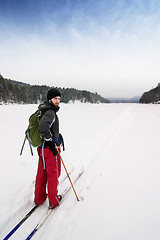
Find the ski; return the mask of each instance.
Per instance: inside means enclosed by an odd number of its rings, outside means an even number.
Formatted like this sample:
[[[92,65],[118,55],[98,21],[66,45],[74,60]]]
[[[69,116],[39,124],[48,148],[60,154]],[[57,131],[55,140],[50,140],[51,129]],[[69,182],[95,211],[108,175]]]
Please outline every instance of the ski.
[[[28,216],[32,216],[31,215],[35,210],[37,207],[36,205],[34,206],[33,207],[25,216],[26,217],[22,217],[24,218],[11,230],[3,240],[5,240],[9,239],[18,228],[30,217]]]
[[[20,220],[18,224],[14,227],[13,228],[7,235],[3,240],[6,240],[10,238],[20,227],[31,215],[36,209],[37,207],[35,204],[30,211]],[[67,179],[67,176],[66,176],[61,180],[60,185]],[[73,167],[69,173],[69,176],[74,170],[74,169]]]
[[[60,185],[67,179],[67,175],[61,180],[59,185]],[[74,166],[69,173],[70,176],[74,170]]]
[[[26,239],[27,240],[31,239],[35,234],[43,225],[46,221],[53,211],[54,210],[55,212],[56,208],[54,209],[48,209],[45,214],[41,219],[39,222],[32,231]],[[71,188],[71,186],[69,186],[69,187],[65,189],[61,195],[62,195],[62,199],[60,203],[61,204],[64,199],[64,198],[70,190]],[[78,174],[78,176],[74,179],[73,183],[75,184],[79,178],[80,178],[83,173],[83,170],[82,172]]]

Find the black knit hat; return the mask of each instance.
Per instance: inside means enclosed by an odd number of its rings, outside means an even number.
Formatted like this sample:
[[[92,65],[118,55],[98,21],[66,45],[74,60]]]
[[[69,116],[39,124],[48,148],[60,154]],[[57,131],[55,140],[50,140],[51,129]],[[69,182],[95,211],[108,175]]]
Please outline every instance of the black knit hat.
[[[61,97],[61,95],[58,89],[54,88],[51,88],[47,93],[47,99],[48,101],[55,97],[57,97],[57,96]]]

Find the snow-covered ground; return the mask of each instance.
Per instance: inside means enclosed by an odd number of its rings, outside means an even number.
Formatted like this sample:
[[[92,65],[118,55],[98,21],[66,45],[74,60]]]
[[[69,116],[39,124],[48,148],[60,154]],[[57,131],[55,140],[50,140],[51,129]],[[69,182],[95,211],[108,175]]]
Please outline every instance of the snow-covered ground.
[[[78,172],[83,168],[84,173],[75,186],[77,192],[79,196],[84,201],[77,202],[72,190],[57,210],[49,218],[33,238],[37,240],[75,240],[90,239],[95,240],[99,239],[104,240],[159,240],[160,238],[160,160],[160,105],[124,104],[61,104],[61,108],[58,113],[60,120],[60,128],[65,140],[66,151],[61,153],[69,172],[74,167],[73,175]],[[19,154],[24,136],[24,131],[28,124],[27,120],[30,114],[36,110],[37,105],[2,105],[0,108],[1,115],[0,120],[0,129],[1,137],[0,139],[1,153],[0,184],[0,239],[3,239],[7,233],[11,230],[33,205],[34,189],[34,184],[37,168],[38,159],[36,149],[34,149],[34,157],[31,156],[28,143],[26,143],[22,157]],[[48,207],[47,200],[20,228],[10,239],[21,240],[25,239]],[[70,184],[68,179],[59,186],[60,193],[65,186]],[[62,169],[62,175],[60,180],[66,175]]]

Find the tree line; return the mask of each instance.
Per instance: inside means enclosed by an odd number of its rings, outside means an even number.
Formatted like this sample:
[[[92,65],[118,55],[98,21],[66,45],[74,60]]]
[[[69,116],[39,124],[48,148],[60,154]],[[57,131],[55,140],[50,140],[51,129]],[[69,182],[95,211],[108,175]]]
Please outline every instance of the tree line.
[[[139,103],[159,103],[160,99],[160,84],[158,84],[158,86],[148,91],[143,93],[142,97],[140,98]]]
[[[0,74],[0,103],[11,103],[28,104],[39,103],[45,101],[47,92],[51,87],[45,85],[39,86],[41,85],[32,85],[21,82],[15,81],[9,79],[3,78]],[[67,103],[71,101],[74,102],[78,100],[82,102],[99,103],[99,102],[104,103],[109,103],[109,100],[101,96],[97,93],[93,93],[85,90],[79,90],[72,88],[57,88],[61,93],[62,96],[61,99],[62,102]]]

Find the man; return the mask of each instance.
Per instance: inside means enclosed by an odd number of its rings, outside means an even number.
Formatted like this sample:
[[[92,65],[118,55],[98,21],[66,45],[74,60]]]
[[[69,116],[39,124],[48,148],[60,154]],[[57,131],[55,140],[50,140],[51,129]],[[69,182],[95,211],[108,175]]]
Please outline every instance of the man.
[[[58,193],[57,187],[58,185],[58,179],[60,175],[61,171],[61,162],[60,157],[58,152],[57,154],[57,150],[55,147],[55,143],[58,147],[60,144],[59,123],[58,117],[56,113],[59,109],[59,105],[61,97],[60,93],[56,88],[51,88],[47,94],[47,101],[39,105],[39,109],[42,113],[42,117],[39,123],[39,130],[41,137],[45,140],[44,144],[37,149],[39,157],[39,161],[35,187],[35,204],[38,206],[42,204],[46,199],[47,196],[46,191],[46,184],[48,189],[49,208],[55,208],[59,203],[62,197]],[[58,150],[60,153],[60,148]]]

